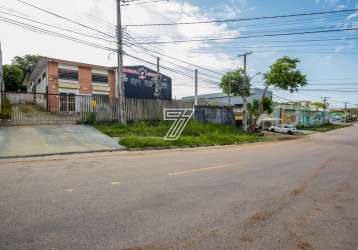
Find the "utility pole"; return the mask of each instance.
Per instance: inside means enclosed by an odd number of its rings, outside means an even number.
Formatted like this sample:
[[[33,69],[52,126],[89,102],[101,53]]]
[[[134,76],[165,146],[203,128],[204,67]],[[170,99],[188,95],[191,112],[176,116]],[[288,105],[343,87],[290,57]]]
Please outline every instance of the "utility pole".
[[[157,57],[157,74],[155,80],[155,84],[154,97],[156,98],[160,98],[160,80],[161,82],[160,73],[160,57]]]
[[[247,56],[252,54],[254,52],[250,51],[248,52],[247,52],[243,54],[238,55],[238,57],[244,57],[244,71],[246,75],[247,72]]]
[[[122,32],[121,11],[121,2],[124,0],[116,0],[117,6],[117,50],[118,48],[117,57],[118,61],[117,78],[117,93],[119,100],[119,109],[120,121],[122,124],[126,124],[125,103],[125,96],[124,83],[123,62],[123,41]]]
[[[324,122],[326,122],[326,110],[328,106],[328,98],[330,97],[323,97],[324,105]]]
[[[231,104],[231,81],[229,81],[228,92],[228,97],[229,107]]]
[[[345,123],[347,123],[347,106],[348,102],[344,102],[345,104],[344,114],[345,118]]]
[[[194,107],[198,105],[198,69],[195,69],[195,94]]]
[[[243,97],[243,129],[246,133],[248,131],[247,122],[247,108],[246,97]],[[252,54],[252,51],[241,54],[237,56],[239,57],[244,57],[244,71],[245,77],[246,79],[247,71],[247,56]]]

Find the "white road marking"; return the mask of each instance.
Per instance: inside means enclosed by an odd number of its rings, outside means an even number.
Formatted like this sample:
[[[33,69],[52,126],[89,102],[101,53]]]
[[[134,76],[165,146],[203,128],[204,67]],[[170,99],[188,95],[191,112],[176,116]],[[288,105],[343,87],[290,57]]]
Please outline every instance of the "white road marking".
[[[65,191],[69,192],[73,192],[75,190],[71,189],[68,189]]]
[[[183,171],[171,173],[167,175],[171,176],[176,176],[181,175],[194,173],[206,171],[212,170],[225,168],[238,166],[241,165],[246,164],[249,162],[247,161],[243,162],[240,162],[227,164],[214,166],[210,167],[196,169]]]
[[[111,182],[111,185],[119,185],[121,183],[118,181],[114,181],[116,182]]]

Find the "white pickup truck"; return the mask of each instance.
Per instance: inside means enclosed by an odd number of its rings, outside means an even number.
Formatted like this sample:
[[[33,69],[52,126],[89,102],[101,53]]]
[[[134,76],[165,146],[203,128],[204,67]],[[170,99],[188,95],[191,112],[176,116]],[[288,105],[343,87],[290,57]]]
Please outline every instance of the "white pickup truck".
[[[297,130],[295,126],[296,125],[290,124],[282,124],[278,126],[271,126],[269,129],[269,131],[273,132],[282,133],[290,134],[294,134],[298,131]]]

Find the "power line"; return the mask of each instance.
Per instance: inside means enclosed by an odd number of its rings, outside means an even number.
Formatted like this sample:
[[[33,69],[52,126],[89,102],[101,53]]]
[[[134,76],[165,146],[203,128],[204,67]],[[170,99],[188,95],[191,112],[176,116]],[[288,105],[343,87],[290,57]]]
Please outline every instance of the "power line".
[[[345,9],[347,10],[327,11],[317,12],[303,13],[293,14],[283,15],[269,16],[255,17],[249,18],[231,19],[219,20],[203,21],[187,22],[165,23],[142,24],[130,24],[125,26],[130,27],[141,27],[160,26],[165,26],[182,25],[201,24],[218,23],[235,22],[248,21],[257,20],[272,19],[285,18],[292,17],[309,16],[318,15],[331,14],[349,12],[353,12],[358,11],[358,9]]]
[[[88,26],[74,20],[63,16],[55,13],[48,10],[46,10],[35,5],[34,5],[22,0],[16,0],[24,4],[41,11],[54,16],[61,19],[68,21],[85,28],[99,33],[113,38],[116,38],[116,36],[112,36],[107,33],[101,31]]]
[[[311,31],[301,32],[281,33],[270,34],[256,35],[248,36],[228,37],[217,38],[197,39],[180,40],[166,41],[146,42],[135,43],[138,44],[156,44],[177,43],[186,43],[190,42],[211,41],[231,40],[246,39],[252,38],[271,37],[283,36],[300,35],[312,34],[325,33],[339,32],[346,31],[353,31],[358,30],[358,26],[354,28],[347,28],[335,29],[325,30]]]
[[[62,27],[54,25],[49,24],[39,21],[29,18],[23,17],[18,15],[3,11],[0,10],[0,14],[1,13],[15,17],[25,20],[35,23],[43,25],[49,27],[68,32],[72,33],[89,37],[101,40],[112,43],[116,43],[115,42],[114,40],[109,40],[102,37],[97,36],[93,36],[93,35],[80,32],[69,29]],[[11,19],[8,20],[16,21],[17,20]],[[4,16],[3,18],[5,18]]]
[[[216,71],[215,71],[211,69],[200,65],[194,64],[183,59],[177,57],[173,57],[163,53],[149,48],[145,46],[140,46],[143,49],[152,52],[156,54],[161,55],[166,57],[186,64],[206,71],[211,72],[213,73],[221,76],[223,73]],[[138,45],[134,43],[129,43],[129,44],[134,46],[139,47],[139,45]]]
[[[71,36],[52,31],[32,25],[21,22],[14,20],[8,18],[0,17],[0,21],[15,25],[24,29],[39,33],[45,34],[68,40],[93,47],[102,49],[113,52],[117,52],[119,50],[109,47],[108,47],[87,41]],[[194,76],[186,73],[166,66],[162,66],[162,68],[168,71],[191,78],[195,77]],[[127,53],[125,53],[125,55],[136,59],[149,64],[156,65],[151,62],[139,58]],[[208,83],[216,85],[218,84],[218,82],[208,79],[204,78],[200,78]]]

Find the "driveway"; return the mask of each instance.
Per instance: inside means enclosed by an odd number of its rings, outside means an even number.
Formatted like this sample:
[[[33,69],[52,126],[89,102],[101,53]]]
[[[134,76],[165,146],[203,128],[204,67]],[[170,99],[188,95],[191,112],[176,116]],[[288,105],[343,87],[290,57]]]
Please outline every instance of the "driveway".
[[[54,126],[38,126],[12,127],[0,128],[0,158],[22,156],[29,156],[55,154],[89,152],[119,150],[124,148],[117,144],[118,140],[109,137],[103,134],[92,127],[88,126],[72,125],[58,125]]]

